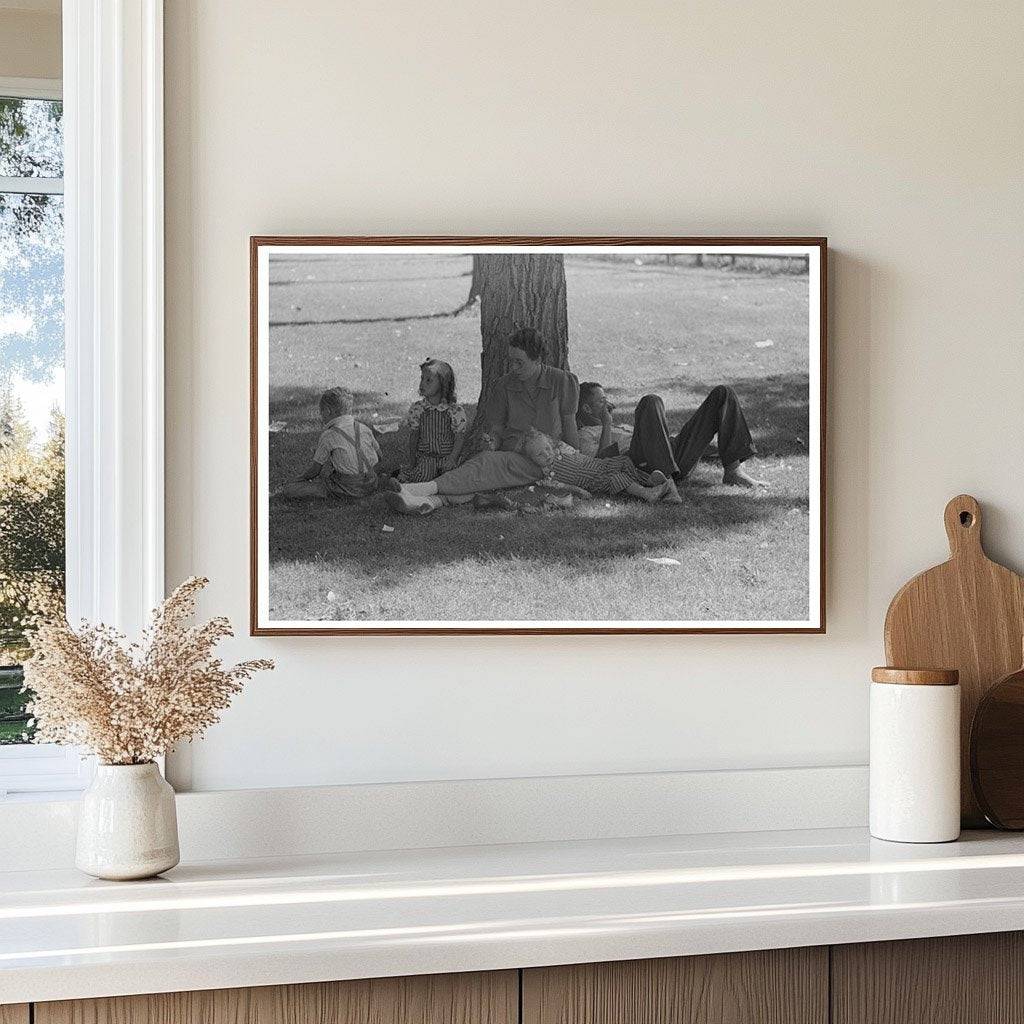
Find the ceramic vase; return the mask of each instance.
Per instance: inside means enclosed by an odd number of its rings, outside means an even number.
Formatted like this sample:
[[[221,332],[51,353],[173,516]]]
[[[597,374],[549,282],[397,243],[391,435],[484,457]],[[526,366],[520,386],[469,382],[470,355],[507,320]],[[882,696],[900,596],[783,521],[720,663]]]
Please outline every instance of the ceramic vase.
[[[92,783],[81,798],[76,855],[76,865],[83,872],[102,879],[127,880],[151,877],[175,866],[180,861],[174,791],[162,776],[156,764],[151,762],[137,765],[98,765]]]

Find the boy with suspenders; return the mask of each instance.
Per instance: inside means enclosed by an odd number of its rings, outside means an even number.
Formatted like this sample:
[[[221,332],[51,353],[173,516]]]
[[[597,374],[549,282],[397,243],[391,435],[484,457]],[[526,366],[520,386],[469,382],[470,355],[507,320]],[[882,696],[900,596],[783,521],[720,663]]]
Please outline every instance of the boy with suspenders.
[[[351,392],[342,388],[332,388],[323,393],[319,401],[320,414],[324,426],[311,462],[297,480],[283,487],[276,495],[288,498],[332,497],[357,498],[369,496],[377,490],[378,480],[375,468],[380,458],[380,448],[370,428],[354,419],[352,413],[354,398]]]

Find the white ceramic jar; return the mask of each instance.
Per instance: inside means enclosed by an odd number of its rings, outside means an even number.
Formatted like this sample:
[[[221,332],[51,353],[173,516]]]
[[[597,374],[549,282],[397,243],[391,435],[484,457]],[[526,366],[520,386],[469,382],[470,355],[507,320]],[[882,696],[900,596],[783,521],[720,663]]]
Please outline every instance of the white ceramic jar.
[[[92,783],[81,798],[76,857],[76,865],[82,871],[99,878],[118,880],[147,878],[168,870],[179,862],[179,850],[174,790],[162,776],[156,764],[151,762],[137,765],[98,765]]]
[[[907,843],[935,843],[956,840],[960,833],[960,688],[956,670],[875,668],[872,673],[870,704],[870,833],[874,838]]]

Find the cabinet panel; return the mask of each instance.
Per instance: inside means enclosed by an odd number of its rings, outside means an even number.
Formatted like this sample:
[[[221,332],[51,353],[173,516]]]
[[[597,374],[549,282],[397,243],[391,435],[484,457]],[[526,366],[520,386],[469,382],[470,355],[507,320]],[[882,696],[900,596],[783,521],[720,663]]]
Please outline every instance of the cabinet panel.
[[[531,969],[523,972],[523,1024],[753,1024],[825,1024],[828,1018],[828,955],[826,947],[818,947]]]
[[[833,946],[832,951],[832,1000],[834,1024],[1024,1024],[1024,936],[1021,932]]]
[[[0,1004],[0,1024],[28,1024],[29,1020],[29,1009],[27,1004]]]
[[[518,1013],[518,980],[516,971],[413,977],[163,994],[36,1004],[34,1024],[516,1024]]]

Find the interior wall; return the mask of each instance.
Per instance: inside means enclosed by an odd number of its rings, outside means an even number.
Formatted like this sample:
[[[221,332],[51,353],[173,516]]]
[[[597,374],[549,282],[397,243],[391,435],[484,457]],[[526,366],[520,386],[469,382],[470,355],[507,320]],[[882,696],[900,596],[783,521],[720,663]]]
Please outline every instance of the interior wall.
[[[61,28],[60,4],[54,1],[52,10],[27,10],[0,4],[0,78],[31,78],[60,79],[62,75]]]
[[[169,584],[197,571],[213,579],[204,610],[227,613],[242,632],[228,653],[276,658],[278,671],[251,684],[221,724],[191,751],[195,789],[498,776],[864,763],[867,754],[866,701],[869,669],[882,660],[881,629],[888,598],[912,573],[947,557],[941,512],[949,496],[968,490],[983,502],[989,552],[1024,569],[1024,398],[1024,303],[1020,302],[1024,228],[1024,6],[1007,3],[866,0],[862,3],[544,2],[313,0],[298,7],[269,0],[167,1],[167,544]],[[828,473],[828,633],[824,636],[250,639],[246,633],[248,572],[248,236],[273,233],[827,235],[831,243]]]

